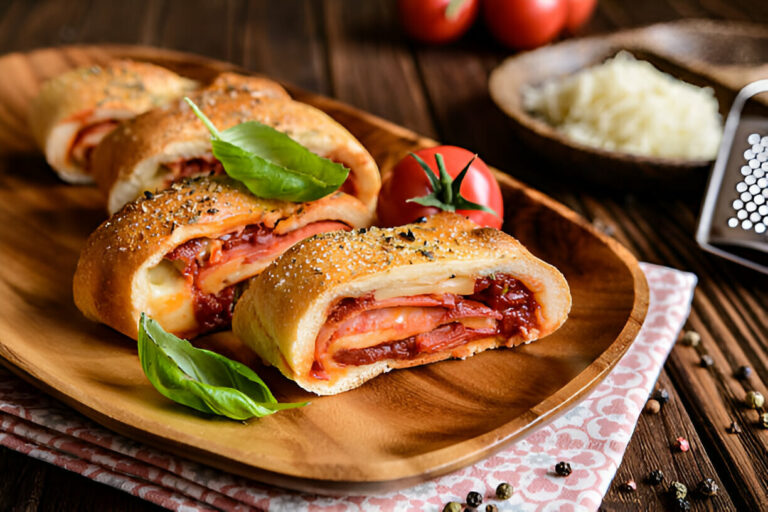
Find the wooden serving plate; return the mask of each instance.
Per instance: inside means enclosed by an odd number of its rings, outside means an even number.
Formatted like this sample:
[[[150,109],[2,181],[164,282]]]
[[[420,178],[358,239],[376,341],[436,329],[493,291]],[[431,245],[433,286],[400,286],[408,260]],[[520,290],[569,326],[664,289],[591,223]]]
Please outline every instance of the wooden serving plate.
[[[719,103],[721,115],[725,118],[736,95],[743,86],[755,80],[768,77],[768,26],[707,20],[683,20],[613,33],[608,35],[570,40],[514,56],[505,61],[491,73],[489,85],[492,98],[499,107],[509,115],[518,134],[531,147],[551,161],[568,164],[559,168],[567,173],[597,184],[629,190],[635,187],[666,185],[691,185],[691,180],[702,184],[712,161],[645,157],[595,148],[573,141],[543,120],[528,113],[522,105],[522,89],[528,86],[535,86],[551,78],[564,76],[603,62],[625,49],[638,58],[650,62],[659,69],[689,83],[712,88]],[[766,114],[768,108],[762,108],[761,113]]]
[[[561,268],[571,286],[574,307],[566,324],[552,336],[521,348],[490,351],[463,361],[448,361],[419,368],[391,372],[349,392],[329,397],[316,397],[305,392],[270,368],[261,367],[229,332],[206,337],[201,343],[254,366],[281,400],[312,400],[312,405],[244,423],[209,417],[172,403],[154,390],[141,371],[134,342],[104,326],[87,321],[76,309],[71,298],[71,283],[78,255],[88,234],[105,218],[103,203],[95,188],[68,186],[57,179],[39,155],[19,154],[32,148],[24,123],[27,105],[42,81],[65,70],[119,56],[154,61],[204,81],[231,65],[180,53],[140,47],[86,46],[42,50],[0,57],[0,144],[6,154],[0,158],[0,358],[12,371],[96,421],[127,436],[193,460],[278,486],[322,493],[356,493],[386,490],[415,484],[484,458],[565,410],[596,385],[619,360],[637,334],[646,313],[648,297],[647,283],[633,256],[618,243],[596,232],[572,210],[498,172],[505,199],[505,229],[518,237],[534,253]],[[435,143],[399,127],[330,99],[292,89],[294,96],[326,111],[348,127],[368,147],[385,173],[408,151]]]

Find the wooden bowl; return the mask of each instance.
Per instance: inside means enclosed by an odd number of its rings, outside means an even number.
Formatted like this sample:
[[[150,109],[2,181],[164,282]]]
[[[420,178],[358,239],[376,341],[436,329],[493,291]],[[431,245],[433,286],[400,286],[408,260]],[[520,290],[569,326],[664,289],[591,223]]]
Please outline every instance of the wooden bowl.
[[[704,181],[712,161],[649,157],[601,149],[575,142],[544,121],[526,111],[522,103],[522,91],[527,86],[536,86],[549,79],[568,75],[602,62],[625,49],[640,59],[648,61],[661,70],[694,85],[712,87],[719,103],[721,115],[725,118],[738,89],[755,79],[768,77],[768,28],[756,25],[704,20],[685,20],[615,33],[610,35],[571,40],[514,56],[506,60],[492,72],[489,81],[490,94],[497,105],[509,115],[518,134],[528,145],[553,163],[562,173],[603,186],[625,189],[665,186],[678,187]]]

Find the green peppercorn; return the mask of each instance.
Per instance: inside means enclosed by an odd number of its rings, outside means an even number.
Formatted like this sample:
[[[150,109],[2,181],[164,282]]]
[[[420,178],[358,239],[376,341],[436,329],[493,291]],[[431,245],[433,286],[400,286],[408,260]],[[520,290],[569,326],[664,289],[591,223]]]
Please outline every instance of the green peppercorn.
[[[652,485],[657,485],[661,483],[664,479],[664,475],[662,471],[657,469],[651,471],[647,479],[648,483]]]
[[[755,391],[750,391],[746,394],[745,401],[746,405],[751,408],[756,409],[761,408],[764,404],[765,400],[763,395],[759,392]]]
[[[503,482],[498,485],[496,489],[496,497],[501,500],[506,500],[510,499],[514,491],[513,487],[509,483]]]
[[[475,491],[468,492],[466,499],[466,503],[469,507],[476,508],[482,504],[483,498],[481,494]]]
[[[444,512],[462,512],[462,506],[460,503],[456,502],[449,502],[444,506],[443,511]]]
[[[673,501],[674,509],[680,512],[689,512],[691,509],[691,504],[687,499],[683,498],[675,498]]]
[[[687,496],[687,488],[682,482],[675,481],[670,484],[669,489],[669,493],[676,499],[685,499]]]
[[[487,504],[485,510],[487,512],[498,512],[498,510],[499,510],[497,506],[493,504]]]
[[[711,497],[717,495],[719,487],[714,480],[710,478],[706,478],[699,483],[697,487],[697,492],[701,495],[707,497]]]
[[[701,336],[695,331],[690,330],[686,331],[682,339],[683,343],[688,346],[695,347],[699,345],[701,340]]]
[[[759,422],[762,427],[768,429],[768,413],[765,413],[765,412],[760,415]]]
[[[558,476],[567,477],[572,473],[572,469],[570,463],[563,461],[557,463],[555,467],[555,471]]]

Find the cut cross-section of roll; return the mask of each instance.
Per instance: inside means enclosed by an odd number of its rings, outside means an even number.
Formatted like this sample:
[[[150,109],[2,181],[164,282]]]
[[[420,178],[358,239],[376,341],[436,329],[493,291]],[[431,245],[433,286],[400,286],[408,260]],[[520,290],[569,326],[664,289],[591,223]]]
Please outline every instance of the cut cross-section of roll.
[[[184,101],[176,101],[164,107],[146,113],[122,125],[108,136],[94,152],[93,169],[98,185],[107,196],[108,210],[113,212],[145,191],[154,192],[165,188],[180,177],[223,173],[221,165],[211,154],[210,132]],[[204,92],[192,99],[221,131],[246,121],[255,120],[285,133],[297,142],[316,154],[340,163],[350,169],[349,177],[340,190],[359,198],[373,213],[380,185],[380,176],[376,163],[361,143],[344,128],[325,113],[309,105],[288,99],[254,95],[236,87],[228,92],[220,90]]]
[[[87,183],[92,181],[89,166],[91,152],[98,143],[122,121],[184,95],[198,86],[196,82],[182,77],[167,69],[151,64],[126,60],[116,60],[101,66],[97,65],[72,70],[50,80],[43,85],[37,97],[31,102],[28,121],[33,135],[51,167],[66,181],[73,183]]]
[[[395,228],[321,234],[295,245],[255,280],[236,305],[232,330],[266,362],[279,368],[283,374],[305,389],[325,396],[354,388],[383,372],[453,358],[464,358],[490,348],[518,346],[554,332],[566,320],[572,302],[566,280],[557,269],[533,256],[514,238],[493,228],[483,228],[454,213],[440,213],[424,222]]]
[[[234,303],[247,280],[260,272],[285,250],[300,240],[321,232],[352,229],[367,225],[370,213],[362,203],[348,194],[337,192],[316,201],[299,203],[257,198],[242,187],[226,178],[196,178],[174,183],[171,188],[128,204],[120,211],[99,226],[89,238],[81,254],[74,279],[74,297],[77,307],[89,318],[104,323],[129,336],[136,338],[139,315],[144,312],[156,320],[169,332],[189,338],[205,332],[229,327]]]

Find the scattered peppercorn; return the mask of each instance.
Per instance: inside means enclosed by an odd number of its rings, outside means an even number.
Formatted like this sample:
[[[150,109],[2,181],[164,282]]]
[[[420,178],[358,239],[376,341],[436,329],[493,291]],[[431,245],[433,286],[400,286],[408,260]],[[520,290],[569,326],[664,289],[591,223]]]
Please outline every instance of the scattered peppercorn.
[[[700,360],[700,366],[704,368],[707,368],[713,366],[714,364],[712,357],[707,354],[702,354]]]
[[[664,476],[663,471],[656,469],[651,471],[647,479],[648,483],[652,485],[657,485],[663,482]]]
[[[149,190],[145,190],[144,193],[145,198],[149,200],[153,199],[154,198],[154,194],[150,191]]]
[[[689,330],[684,333],[682,340],[685,345],[693,347],[697,347],[700,343],[701,339],[700,335],[695,331]]]
[[[739,425],[736,421],[732,421],[728,428],[727,429],[728,433],[735,434],[741,433],[741,429]]]
[[[686,498],[688,492],[686,486],[682,483],[678,481],[675,481],[670,484],[669,488],[669,492],[673,498],[678,499],[682,499]]]
[[[689,451],[690,447],[688,440],[683,437],[678,437],[676,440],[675,445],[676,449],[681,452],[685,452]]]
[[[759,392],[755,391],[750,391],[746,394],[745,401],[746,405],[751,408],[756,409],[761,408],[764,404],[764,399],[763,395]]]
[[[697,487],[697,492],[701,495],[707,497],[711,497],[717,495],[719,487],[714,480],[710,478],[706,478],[699,483]]]
[[[691,509],[691,505],[689,501],[684,498],[675,498],[673,502],[675,510],[682,512],[689,512]]]
[[[623,483],[620,487],[622,491],[627,492],[632,492],[636,491],[637,487],[636,482],[633,480],[628,480],[627,482]]]
[[[427,222],[427,218],[426,216],[422,216],[418,218],[413,222],[416,223],[423,223]]]
[[[501,500],[506,500],[510,499],[514,491],[513,487],[509,483],[503,482],[498,485],[496,489],[496,497]]]
[[[669,392],[665,389],[658,389],[652,394],[652,398],[659,402],[659,403],[663,405],[669,402],[670,397]]]
[[[566,477],[572,473],[572,469],[570,463],[563,461],[556,463],[555,469],[556,475]]]
[[[660,402],[654,399],[650,399],[646,404],[645,408],[645,412],[651,414],[656,414],[660,412],[661,406]]]
[[[736,372],[736,377],[739,379],[744,380],[748,379],[751,375],[752,371],[751,367],[745,365],[741,365]]]
[[[444,506],[443,511],[444,512],[461,512],[462,510],[462,506],[460,503],[456,502],[449,502]]]
[[[499,510],[497,506],[493,504],[487,504],[485,510],[487,512],[498,512],[498,510]]]
[[[768,429],[768,413],[765,413],[765,412],[760,415],[759,422],[762,427]]]
[[[466,499],[466,504],[473,508],[477,508],[482,504],[483,498],[481,494],[475,491],[468,492]]]

